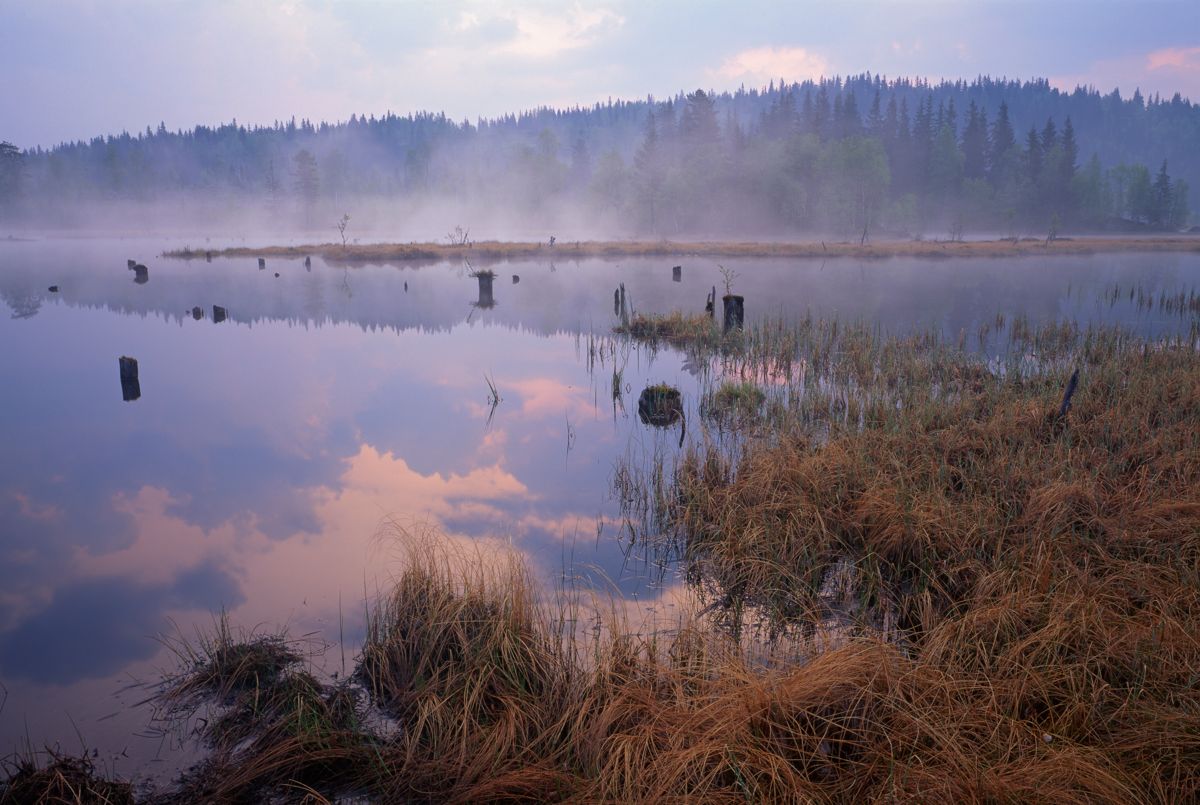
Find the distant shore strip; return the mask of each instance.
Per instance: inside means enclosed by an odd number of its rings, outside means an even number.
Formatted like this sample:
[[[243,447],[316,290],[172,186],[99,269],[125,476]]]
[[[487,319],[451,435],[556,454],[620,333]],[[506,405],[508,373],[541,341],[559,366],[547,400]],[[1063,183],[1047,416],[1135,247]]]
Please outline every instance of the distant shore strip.
[[[786,242],[588,241],[545,243],[493,241],[478,241],[468,245],[427,243],[340,244],[334,243],[288,246],[241,247],[209,250],[186,247],[165,252],[164,257],[187,259],[254,257],[300,258],[317,255],[329,262],[431,261],[466,258],[481,261],[528,259],[562,259],[679,256],[723,258],[861,258],[878,259],[894,257],[938,258],[1040,256],[1143,252],[1200,252],[1200,236],[1181,236],[1121,238],[1074,238],[971,241],[882,241],[864,244],[826,241]]]

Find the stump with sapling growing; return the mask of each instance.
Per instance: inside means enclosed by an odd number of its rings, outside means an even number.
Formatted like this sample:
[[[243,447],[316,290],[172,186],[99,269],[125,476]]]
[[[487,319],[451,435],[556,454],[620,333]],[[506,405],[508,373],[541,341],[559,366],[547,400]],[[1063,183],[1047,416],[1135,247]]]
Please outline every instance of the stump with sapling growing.
[[[742,329],[744,324],[744,297],[740,295],[725,295],[723,298],[724,312],[724,322],[723,331],[726,333],[733,329]]]

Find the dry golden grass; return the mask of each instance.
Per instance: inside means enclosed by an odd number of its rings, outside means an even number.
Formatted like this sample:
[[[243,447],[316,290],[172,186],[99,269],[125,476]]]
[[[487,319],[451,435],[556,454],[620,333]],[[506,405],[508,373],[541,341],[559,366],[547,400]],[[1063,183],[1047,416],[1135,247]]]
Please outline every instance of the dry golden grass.
[[[867,258],[908,257],[926,258],[1039,256],[1133,252],[1200,252],[1200,237],[1179,236],[1060,239],[1048,242],[1034,239],[977,241],[882,241],[863,244],[831,241],[787,242],[584,241],[551,245],[543,243],[495,241],[472,242],[469,246],[429,243],[343,245],[331,243],[290,246],[241,247],[210,251],[214,257],[278,257],[298,259],[316,255],[330,262],[382,262],[433,261],[467,258],[477,261],[521,259],[578,259],[592,257],[655,257],[659,256],[827,258],[840,257]],[[203,259],[209,251],[185,248],[165,252],[166,257]]]

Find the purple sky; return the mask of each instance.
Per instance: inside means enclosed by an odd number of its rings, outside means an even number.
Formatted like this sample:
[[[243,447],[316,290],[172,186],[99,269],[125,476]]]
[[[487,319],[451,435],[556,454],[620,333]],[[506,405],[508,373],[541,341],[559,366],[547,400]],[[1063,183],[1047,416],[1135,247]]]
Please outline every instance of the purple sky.
[[[1116,88],[1200,99],[1200,3],[1195,0],[1046,0],[804,3],[615,0],[601,3],[499,2],[340,2],[313,0],[45,0],[19,3],[5,0],[0,7],[0,137],[25,148],[163,123],[172,129],[231,120],[260,124],[294,116],[337,121],[355,113],[443,111],[456,119],[495,115],[542,105],[588,104],[611,97],[635,98],[700,87],[722,89],[868,70],[886,75],[1047,77],[1061,88],[1089,83],[1106,92]]]

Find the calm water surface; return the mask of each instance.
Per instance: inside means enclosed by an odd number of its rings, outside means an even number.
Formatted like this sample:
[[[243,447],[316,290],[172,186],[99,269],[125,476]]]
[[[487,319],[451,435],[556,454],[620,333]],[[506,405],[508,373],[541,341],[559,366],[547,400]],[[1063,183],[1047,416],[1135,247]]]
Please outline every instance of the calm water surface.
[[[612,364],[590,370],[588,337],[610,333],[614,290],[620,282],[638,311],[701,310],[707,290],[723,283],[712,259],[498,263],[493,306],[482,305],[478,284],[463,264],[341,266],[285,260],[172,261],[155,255],[180,243],[160,241],[43,240],[0,245],[0,756],[25,743],[96,747],[105,767],[126,775],[150,775],[179,761],[172,740],[146,730],[145,688],[128,687],[174,665],[156,636],[208,626],[223,609],[238,626],[281,627],[354,648],[362,638],[364,602],[400,569],[395,542],[379,535],[382,523],[429,524],[464,542],[491,538],[511,542],[551,584],[564,575],[608,587],[640,608],[653,606],[662,593],[622,551],[613,526],[618,508],[609,491],[614,464],[621,456],[674,448],[675,435],[650,431],[636,417],[636,395],[649,381],[678,384],[691,408],[701,378],[679,353],[618,347],[626,407],[611,400]],[[1111,287],[1138,285],[1148,296],[1200,289],[1200,255],[1122,255],[1033,259],[837,261],[730,260],[749,320],[817,316],[867,321],[890,333],[935,328],[952,338],[1002,314],[1040,321],[1118,322],[1148,336],[1187,332],[1193,319],[1109,298]],[[116,359],[124,354],[139,360],[141,399],[124,402]],[[125,259],[136,258],[150,266],[149,282],[136,284]],[[503,401],[490,412],[485,376],[493,378]],[[227,307],[228,320],[214,323],[212,305]],[[671,263],[683,265],[682,282],[671,281]]]

